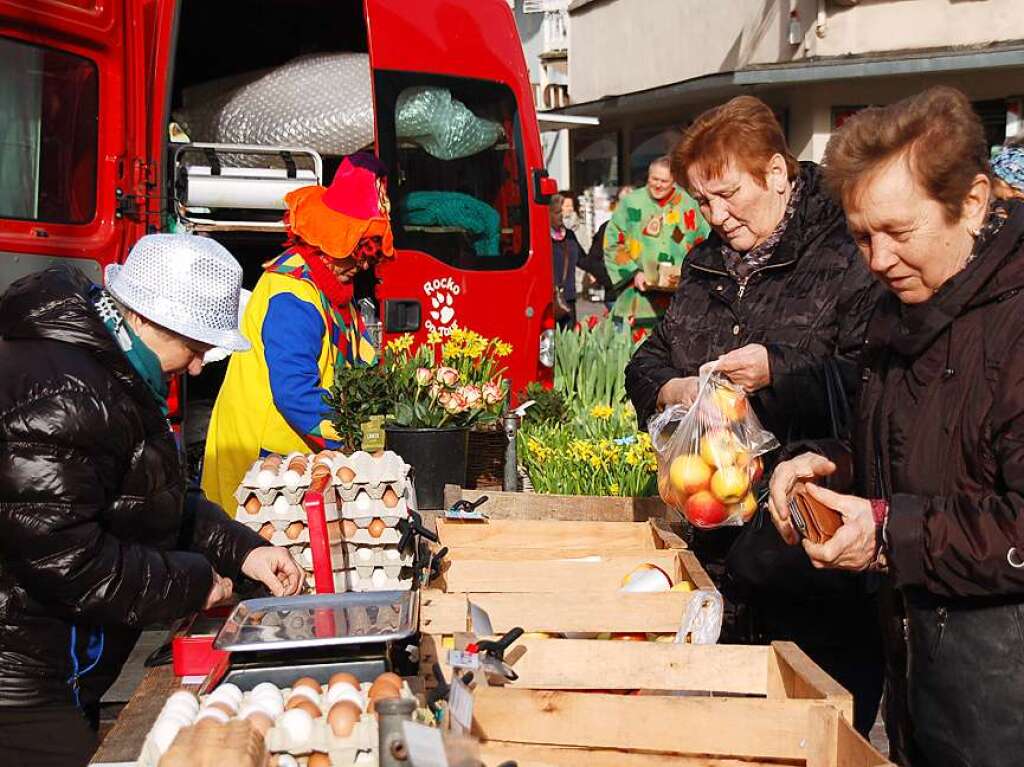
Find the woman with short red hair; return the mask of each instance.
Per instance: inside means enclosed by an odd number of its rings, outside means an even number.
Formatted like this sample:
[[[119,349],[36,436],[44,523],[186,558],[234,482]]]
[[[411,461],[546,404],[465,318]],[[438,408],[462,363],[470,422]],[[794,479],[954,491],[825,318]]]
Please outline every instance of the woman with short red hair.
[[[852,444],[825,440],[812,451],[778,465],[771,481],[772,514],[781,534],[794,545],[799,539],[786,505],[794,485],[803,482],[818,501],[838,511],[844,523],[825,544],[802,544],[815,567],[852,571],[877,570],[887,573],[884,620],[887,656],[886,723],[893,759],[904,765],[1020,765],[1024,748],[1024,456],[1024,206],[1018,199],[1000,200],[993,192],[988,148],[982,124],[964,93],[941,86],[886,107],[866,110],[851,118],[829,143],[825,154],[826,182],[845,209],[850,229],[867,265],[888,291],[871,317],[862,355],[862,383]],[[832,491],[814,485],[832,479]]]
[[[642,424],[666,405],[692,403],[701,366],[714,360],[719,370],[747,390],[761,421],[783,442],[831,435],[828,398],[821,362],[833,358],[848,391],[855,387],[856,367],[852,361],[861,346],[867,317],[879,294],[848,233],[841,208],[824,191],[816,164],[796,162],[771,109],[755,97],[741,96],[703,114],[690,126],[672,154],[674,178],[696,199],[713,233],[688,255],[678,289],[663,319],[633,357],[626,370],[627,388]],[[865,733],[873,722],[881,688],[881,662],[873,602],[862,577],[816,573],[803,558],[789,551],[760,511],[736,546],[738,528],[695,532],[691,543],[729,600],[754,614],[753,629],[739,630],[740,618],[727,616],[726,639],[792,639],[856,695],[856,726]]]

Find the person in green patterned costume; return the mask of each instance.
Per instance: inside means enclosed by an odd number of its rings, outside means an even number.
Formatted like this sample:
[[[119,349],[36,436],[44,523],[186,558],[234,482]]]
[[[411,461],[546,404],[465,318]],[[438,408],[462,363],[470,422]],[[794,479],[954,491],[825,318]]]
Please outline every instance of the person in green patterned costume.
[[[708,236],[709,226],[701,215],[694,199],[674,182],[670,169],[670,160],[667,156],[655,159],[649,166],[646,186],[632,192],[620,202],[607,226],[604,239],[605,262],[611,280],[617,287],[626,286],[611,311],[614,318],[641,327],[652,327],[666,310],[672,295],[670,291],[649,289],[658,281],[658,263],[682,264],[687,253]]]

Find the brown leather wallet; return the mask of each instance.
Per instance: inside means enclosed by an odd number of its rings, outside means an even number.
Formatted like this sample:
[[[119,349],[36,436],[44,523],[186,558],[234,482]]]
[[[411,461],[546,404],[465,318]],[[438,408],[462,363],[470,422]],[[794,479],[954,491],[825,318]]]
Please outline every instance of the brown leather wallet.
[[[796,487],[788,505],[791,518],[795,527],[801,536],[814,543],[823,543],[830,539],[843,524],[841,515],[836,511],[826,506],[811,496],[803,483]]]

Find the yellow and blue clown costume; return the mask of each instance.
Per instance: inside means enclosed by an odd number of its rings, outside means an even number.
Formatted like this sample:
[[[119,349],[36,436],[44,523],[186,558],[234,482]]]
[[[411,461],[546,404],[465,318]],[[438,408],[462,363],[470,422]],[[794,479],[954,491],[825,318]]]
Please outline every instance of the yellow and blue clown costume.
[[[359,247],[369,240],[376,244],[376,254],[385,257],[394,254],[387,204],[375,164],[345,159],[330,188],[309,187],[290,193],[288,222],[292,247],[266,264],[243,314],[241,330],[253,347],[247,352],[233,354],[211,417],[204,460],[202,487],[208,497],[231,513],[237,505],[233,494],[249,466],[262,455],[340,448],[339,437],[331,423],[329,409],[324,400],[332,384],[336,365],[365,366],[376,364],[376,349],[351,300],[351,288],[345,289],[322,262],[324,255],[338,259],[353,258],[375,250]],[[375,181],[372,206],[366,189],[351,189]]]

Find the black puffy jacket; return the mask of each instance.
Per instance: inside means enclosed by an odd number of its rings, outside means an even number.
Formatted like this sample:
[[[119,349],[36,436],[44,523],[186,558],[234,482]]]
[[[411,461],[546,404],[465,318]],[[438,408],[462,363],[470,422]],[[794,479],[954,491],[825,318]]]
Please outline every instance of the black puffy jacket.
[[[212,583],[211,567],[236,580],[246,555],[265,542],[196,492],[188,497],[178,449],[157,402],[111,337],[87,299],[92,284],[79,272],[52,269],[18,280],[0,299],[0,671],[0,706],[27,706],[66,703],[77,697],[77,677],[97,661],[96,654],[106,644],[98,669],[109,682],[130,650],[135,631],[146,624],[169,621],[201,609]]]
[[[763,344],[768,350],[772,384],[751,397],[762,423],[782,441],[821,436],[827,413],[820,362],[825,357],[855,358],[863,339],[867,320],[882,291],[857,253],[840,207],[831,200],[821,185],[819,170],[813,163],[800,163],[804,189],[793,216],[769,261],[750,276],[743,291],[724,269],[720,236],[714,233],[687,256],[678,289],[667,312],[626,368],[626,385],[642,429],[655,411],[659,389],[672,378],[697,375],[700,366],[728,351],[749,344]],[[843,365],[849,391],[856,389],[856,364]]]

